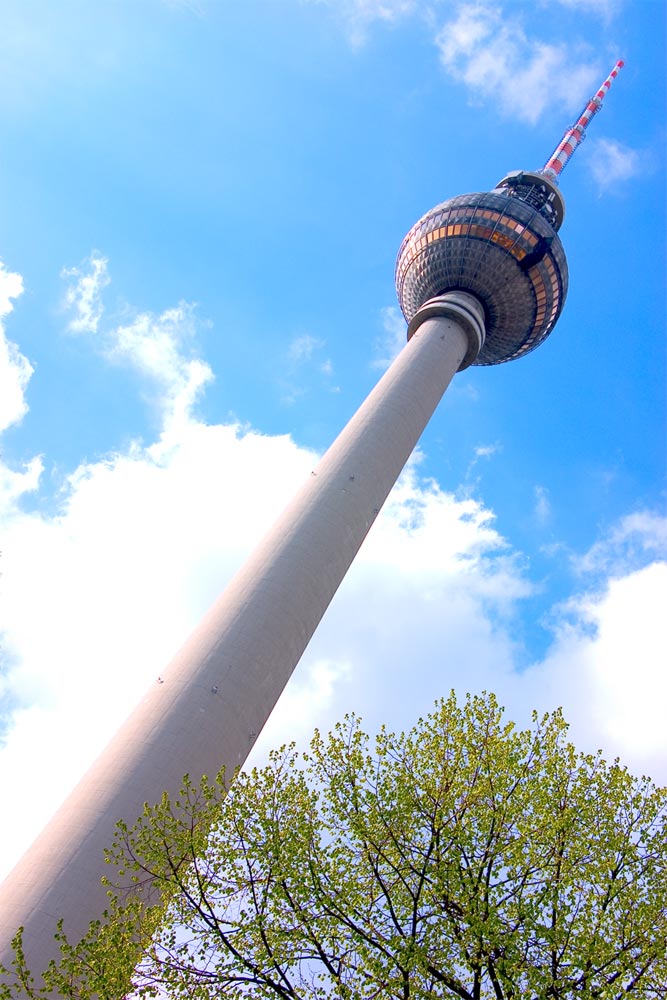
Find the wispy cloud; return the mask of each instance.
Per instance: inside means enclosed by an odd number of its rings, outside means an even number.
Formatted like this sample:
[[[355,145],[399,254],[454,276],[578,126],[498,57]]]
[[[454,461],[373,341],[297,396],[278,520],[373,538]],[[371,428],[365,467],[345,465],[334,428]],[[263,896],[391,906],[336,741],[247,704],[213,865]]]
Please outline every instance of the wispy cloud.
[[[71,279],[65,295],[65,306],[74,313],[68,324],[68,330],[77,333],[96,333],[103,313],[102,290],[111,283],[108,271],[108,260],[94,251],[89,258],[78,267],[66,268],[61,272],[64,279]]]
[[[194,307],[190,304],[182,302],[158,315],[148,312],[137,315],[130,324],[118,326],[109,332],[106,354],[109,358],[126,363],[149,378],[158,386],[160,404],[167,424],[179,424],[188,419],[199,392],[213,377],[210,366],[192,355],[195,326]]]
[[[466,86],[474,100],[495,101],[505,115],[533,124],[551,107],[562,108],[564,112],[574,112],[599,83],[604,67],[598,57],[592,57],[583,32],[580,40],[569,37],[561,42],[536,36],[541,20],[525,13],[527,6],[488,0],[468,0],[458,4],[441,0],[305,0],[334,8],[345,27],[352,46],[364,45],[372,25],[397,23],[409,17],[418,17],[432,30],[444,10],[451,15],[434,37],[442,65],[449,75]],[[558,5],[610,23],[624,0],[538,0],[533,7]]]
[[[467,483],[473,471],[480,461],[487,460],[502,451],[502,447],[499,443],[491,444],[479,445],[475,447],[473,457],[469,463],[466,470],[465,477]]]
[[[605,20],[609,20],[617,13],[624,0],[556,0],[562,6],[586,13],[600,16]]]
[[[579,574],[601,574],[619,576],[635,571],[655,559],[667,559],[667,517],[645,510],[631,513],[623,518],[602,538],[597,542],[582,556],[573,558],[573,567]]]
[[[534,510],[536,519],[539,524],[543,526],[548,522],[551,516],[551,505],[548,491],[544,486],[536,485],[534,489],[535,501],[535,505]]]
[[[406,323],[398,307],[393,306],[383,308],[381,312],[383,331],[382,335],[376,339],[374,346],[374,356],[371,362],[371,367],[382,370],[386,370],[406,344]]]
[[[459,4],[450,0],[355,0],[302,0],[304,2],[333,8],[345,28],[351,44],[355,47],[361,47],[367,40],[369,32],[373,25],[383,24],[387,25],[396,24],[411,16],[420,17],[429,27],[433,24],[443,9],[458,8],[457,16],[446,29],[456,24],[459,42],[484,42],[491,32],[482,30],[484,18],[491,19],[493,31],[497,31],[499,22],[512,25],[510,13],[516,14],[517,5],[495,3],[482,0]],[[541,7],[558,4],[563,7],[610,22],[625,0],[536,0],[534,6]],[[527,36],[521,31],[519,37],[514,27],[503,34],[503,40],[514,43],[523,42],[520,46],[522,54],[526,55]],[[532,56],[551,47],[535,44],[535,49],[529,51]],[[567,68],[571,72],[573,53],[570,46],[570,62]],[[470,12],[480,11],[479,17],[471,18]],[[512,67],[517,68],[517,60],[512,60]]]
[[[480,445],[475,448],[475,456],[477,459],[482,458],[488,458],[499,452],[501,450],[500,445],[496,444],[492,445]]]
[[[303,334],[294,338],[290,343],[288,350],[288,356],[291,361],[298,362],[310,360],[315,352],[324,346],[324,341],[309,334]]]
[[[287,372],[281,383],[282,402],[291,405],[308,392],[308,372],[316,372],[321,378],[319,379],[320,387],[329,392],[339,393],[340,387],[333,382],[334,366],[330,358],[322,356],[326,341],[307,333],[297,335],[290,343],[287,352]]]
[[[606,189],[631,179],[639,175],[642,169],[641,157],[638,151],[614,140],[602,137],[593,139],[592,154],[588,159],[588,165],[596,181],[601,189]]]
[[[356,47],[363,45],[366,40],[369,27],[375,22],[395,23],[406,16],[418,11],[423,5],[417,0],[306,0],[306,2],[321,4],[334,8],[337,14],[344,24],[351,44]]]
[[[177,9],[183,9],[202,17],[205,13],[208,5],[208,0],[162,0],[162,2],[165,6]]]
[[[102,326],[103,310],[101,292],[111,281],[107,259],[94,251],[82,266],[62,270],[62,278],[73,279],[66,292],[66,304],[74,313],[67,329],[80,333],[94,333],[97,346],[109,360],[126,365],[145,377],[156,389],[155,399],[161,414],[165,431],[187,419],[201,390],[213,377],[210,367],[196,356],[195,344],[196,322],[194,305],[184,302],[161,313],[143,312],[135,314],[129,322]]]
[[[443,67],[455,79],[465,84],[475,98],[495,99],[506,114],[530,123],[537,121],[549,105],[561,105],[570,110],[586,97],[596,82],[600,69],[598,61],[581,57],[575,62],[571,46],[543,41],[528,35],[519,17],[496,5],[474,2],[462,4],[453,19],[444,24],[436,39]]]

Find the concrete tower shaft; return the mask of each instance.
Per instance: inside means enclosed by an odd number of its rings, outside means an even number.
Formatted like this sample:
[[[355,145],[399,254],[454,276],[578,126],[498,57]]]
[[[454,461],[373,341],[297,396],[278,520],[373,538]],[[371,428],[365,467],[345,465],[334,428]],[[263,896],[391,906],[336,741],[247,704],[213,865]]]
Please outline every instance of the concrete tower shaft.
[[[165,791],[176,797],[185,772],[195,781],[224,767],[230,776],[245,760],[380,509],[455,372],[475,358],[484,340],[483,313],[471,296],[452,294],[432,303],[414,320],[411,340],[327,452],[289,506],[168,667],[4,883],[0,895],[0,962],[9,968],[12,960],[10,941],[20,925],[24,926],[24,947],[29,968],[39,975],[59,950],[54,938],[60,916],[70,942],[81,939],[92,919],[101,917],[108,901],[101,877],[114,875],[104,863],[104,849],[111,846],[117,821],[136,822],[146,802],[158,802]]]

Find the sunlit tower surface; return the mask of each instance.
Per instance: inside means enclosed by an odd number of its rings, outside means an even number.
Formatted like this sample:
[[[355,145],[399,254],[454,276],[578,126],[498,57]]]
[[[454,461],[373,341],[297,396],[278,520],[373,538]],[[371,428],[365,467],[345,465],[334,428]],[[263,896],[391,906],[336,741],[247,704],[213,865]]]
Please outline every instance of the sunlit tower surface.
[[[569,282],[565,254],[558,234],[566,208],[557,181],[623,64],[619,61],[540,171],[508,173],[491,192],[456,196],[430,210],[412,227],[400,247],[396,267],[397,294],[408,325],[408,343],[316,467],[285,511],[0,889],[0,963],[12,965],[11,938],[22,925],[27,965],[38,975],[59,951],[53,939],[59,917],[71,942],[77,941],[106,907],[104,849],[112,844],[117,820],[134,823],[146,802],[157,802],[165,791],[175,798],[185,772],[195,781],[224,767],[229,776],[243,764],[380,509],[454,374],[470,365],[492,365],[518,358],[539,346],[551,332],[563,308]]]

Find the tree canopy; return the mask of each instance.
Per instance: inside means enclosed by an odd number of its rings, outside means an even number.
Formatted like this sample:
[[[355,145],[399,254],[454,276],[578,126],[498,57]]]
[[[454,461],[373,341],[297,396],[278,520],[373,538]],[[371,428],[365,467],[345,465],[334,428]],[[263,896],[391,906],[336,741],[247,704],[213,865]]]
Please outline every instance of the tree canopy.
[[[226,795],[224,774],[197,787],[186,780],[179,800],[150,807],[133,830],[121,827],[110,858],[130,885],[152,880],[162,889],[162,908],[147,909],[120,885],[112,900],[108,926],[94,928],[82,946],[66,949],[62,966],[51,973],[62,997],[121,997],[119,984],[135,962],[133,996],[300,998],[522,998],[655,998],[667,996],[667,793],[597,755],[580,754],[567,739],[567,727],[559,711],[534,720],[531,730],[515,729],[493,696],[471,696],[460,706],[453,694],[405,735],[381,731],[373,741],[350,716],[327,737],[316,733],[306,754],[288,746],[272,754],[267,767],[239,774]],[[151,944],[137,947],[155,929],[158,913],[161,919]]]

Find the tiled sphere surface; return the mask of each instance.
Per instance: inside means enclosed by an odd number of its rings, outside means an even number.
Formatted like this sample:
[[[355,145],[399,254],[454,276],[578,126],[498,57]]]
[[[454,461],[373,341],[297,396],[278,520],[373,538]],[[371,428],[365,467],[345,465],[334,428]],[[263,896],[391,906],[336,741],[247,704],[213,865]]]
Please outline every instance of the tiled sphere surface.
[[[486,342],[474,364],[489,365],[514,359],[536,348],[551,332],[561,312],[567,292],[568,272],[564,251],[558,235],[546,219],[532,206],[505,193],[488,192],[457,196],[431,209],[410,229],[401,246],[396,263],[396,288],[401,309],[408,322],[428,299],[454,289],[471,293],[480,301],[485,311]]]

